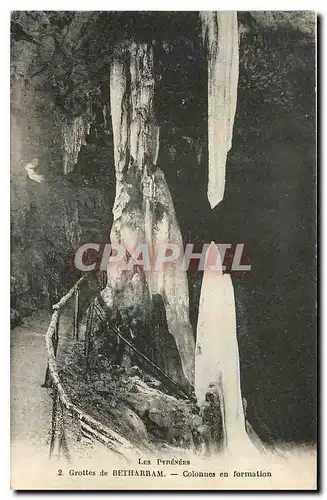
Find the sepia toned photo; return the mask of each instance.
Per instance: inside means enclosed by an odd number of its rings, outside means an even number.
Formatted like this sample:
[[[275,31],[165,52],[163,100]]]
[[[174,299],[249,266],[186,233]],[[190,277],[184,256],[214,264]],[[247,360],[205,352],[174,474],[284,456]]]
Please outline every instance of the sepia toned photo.
[[[316,14],[307,11],[40,11],[12,11],[11,15],[10,120],[11,148],[11,309],[11,488],[15,490],[317,490],[316,180]]]

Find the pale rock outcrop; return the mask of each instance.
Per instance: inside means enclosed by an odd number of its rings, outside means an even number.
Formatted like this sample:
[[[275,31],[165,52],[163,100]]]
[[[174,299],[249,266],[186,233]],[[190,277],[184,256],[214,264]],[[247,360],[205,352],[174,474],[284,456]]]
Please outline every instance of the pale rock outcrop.
[[[199,308],[195,357],[195,391],[199,405],[203,406],[205,402],[206,392],[211,391],[218,395],[220,403],[223,422],[224,444],[230,451],[234,451],[245,445],[253,446],[246,432],[245,420],[240,382],[240,366],[236,327],[236,320],[234,290],[230,275],[222,273],[222,265],[218,247],[212,242],[207,251],[207,265],[203,275]],[[215,265],[215,269],[210,268]]]

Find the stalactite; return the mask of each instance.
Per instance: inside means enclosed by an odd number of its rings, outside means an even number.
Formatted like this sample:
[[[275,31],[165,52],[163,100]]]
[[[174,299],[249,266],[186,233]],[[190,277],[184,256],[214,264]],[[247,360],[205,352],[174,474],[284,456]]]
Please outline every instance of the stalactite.
[[[182,239],[169,190],[163,173],[156,165],[159,148],[159,129],[154,112],[154,99],[155,89],[153,51],[152,43],[138,44],[133,42],[124,46],[120,46],[114,56],[111,69],[110,86],[111,113],[112,117],[116,174],[116,197],[113,210],[114,220],[111,232],[111,241],[122,243],[131,255],[139,243],[146,243],[150,251],[155,250],[158,243],[171,242],[182,244]],[[189,319],[189,308],[188,285],[185,271],[178,271],[173,265],[161,272],[145,271],[146,282],[151,295],[160,294],[165,305],[168,327],[175,340],[180,356],[185,377],[192,383],[194,378],[194,338]],[[120,286],[122,275],[114,267],[108,266],[108,286]]]
[[[64,174],[66,175],[74,171],[74,167],[78,160],[78,156],[82,146],[86,144],[86,138],[90,131],[91,120],[83,116],[78,116],[69,121],[66,118],[62,126],[63,152],[63,164]]]
[[[208,191],[208,199],[212,209],[221,202],[224,196],[226,163],[228,151],[231,149],[234,118],[236,110],[239,64],[238,33],[237,12],[201,12],[200,17],[202,25],[202,37],[207,50],[208,70],[208,140],[209,162]]]

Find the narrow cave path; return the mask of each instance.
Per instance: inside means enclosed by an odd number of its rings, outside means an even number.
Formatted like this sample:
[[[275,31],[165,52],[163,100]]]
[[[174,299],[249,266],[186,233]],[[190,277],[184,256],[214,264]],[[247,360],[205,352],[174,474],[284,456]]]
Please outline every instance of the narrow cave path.
[[[41,387],[44,381],[47,359],[46,360],[45,336],[50,320],[50,314],[46,311],[40,311],[25,319],[24,324],[11,330],[11,462],[15,467],[12,471],[12,485],[26,483],[28,486],[29,477],[38,474],[38,470],[49,470],[52,478],[53,472],[60,465],[54,460],[49,461],[49,449],[51,436],[52,406],[51,390]],[[117,460],[117,456],[102,445],[94,441],[86,440],[76,441],[74,434],[70,433],[71,438],[68,443],[72,463],[83,462],[87,465],[93,461],[108,461]],[[73,314],[68,311],[68,316],[62,315],[60,319],[58,355],[64,356],[73,340]],[[67,465],[65,461],[61,460],[60,466]]]
[[[47,389],[41,387],[44,380],[46,365],[45,335],[50,319],[50,314],[45,311],[40,311],[26,319],[23,325],[15,328],[11,331],[11,430],[12,454],[21,453],[22,447],[36,447],[38,455],[46,457],[49,452],[52,408],[51,392]],[[63,345],[71,335],[71,319],[62,316],[60,326],[60,338]]]

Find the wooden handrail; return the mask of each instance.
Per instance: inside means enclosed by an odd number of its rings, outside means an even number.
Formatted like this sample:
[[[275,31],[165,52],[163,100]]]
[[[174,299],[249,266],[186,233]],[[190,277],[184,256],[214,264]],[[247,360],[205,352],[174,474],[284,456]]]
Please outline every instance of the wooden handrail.
[[[54,348],[55,338],[58,334],[58,324],[60,317],[60,312],[74,295],[77,289],[88,279],[88,275],[85,275],[79,279],[66,295],[62,297],[58,303],[53,306],[53,313],[45,336],[48,365],[47,371],[51,379],[57,397],[59,397],[60,403],[70,414],[71,417],[77,417],[80,422],[81,426],[86,428],[88,433],[100,442],[116,453],[123,456],[129,463],[133,457],[141,455],[141,451],[125,438],[116,432],[84,412],[70,401],[60,380],[56,358],[56,353]],[[53,449],[53,441],[50,448]]]
[[[57,304],[53,305],[53,310],[59,310],[63,308],[67,303],[69,300],[75,293],[78,288],[80,288],[81,284],[85,282],[89,277],[89,276],[90,275],[86,274],[82,276],[68,292],[65,296],[63,296]]]

